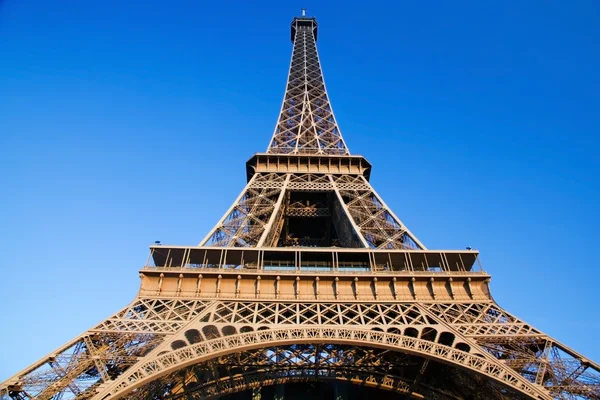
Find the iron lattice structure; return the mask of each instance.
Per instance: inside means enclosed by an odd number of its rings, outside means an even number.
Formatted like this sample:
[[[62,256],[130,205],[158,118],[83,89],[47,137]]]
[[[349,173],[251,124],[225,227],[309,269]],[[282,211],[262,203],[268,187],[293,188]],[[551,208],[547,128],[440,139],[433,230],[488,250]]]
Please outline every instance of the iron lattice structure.
[[[140,291],[130,305],[0,385],[0,399],[208,399],[248,392],[255,399],[262,393],[284,398],[287,386],[291,391],[308,390],[314,385],[329,384],[336,398],[354,398],[363,391],[378,390],[378,398],[479,399],[600,399],[600,366],[500,308],[494,301],[488,287],[490,276],[478,267],[478,251],[428,250],[391,211],[369,183],[371,165],[362,157],[350,155],[339,129],[326,92],[316,47],[317,22],[304,16],[292,21],[293,53],[285,97],[275,131],[266,153],[255,154],[247,163],[248,182],[242,193],[198,247],[152,245],[148,264],[140,271]]]

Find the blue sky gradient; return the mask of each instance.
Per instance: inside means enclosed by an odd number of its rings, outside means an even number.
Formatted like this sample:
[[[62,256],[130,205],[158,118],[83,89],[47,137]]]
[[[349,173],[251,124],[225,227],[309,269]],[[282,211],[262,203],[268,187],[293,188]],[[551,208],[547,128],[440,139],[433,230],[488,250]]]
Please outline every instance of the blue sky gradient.
[[[4,176],[0,191],[0,238],[2,242],[0,306],[0,380],[4,380],[123,307],[134,298],[149,244],[156,240],[177,245],[196,245],[231,204],[245,183],[245,161],[255,152],[266,150],[280,108],[291,54],[288,23],[304,7],[318,19],[320,56],[331,101],[346,142],[353,153],[364,155],[373,165],[372,184],[403,222],[430,248],[460,249],[469,246],[480,250],[484,268],[492,275],[492,294],[502,307],[595,361],[600,361],[598,289],[599,185],[600,61],[600,5],[597,1],[457,2],[250,2],[66,1],[8,0],[0,3],[0,168]]]

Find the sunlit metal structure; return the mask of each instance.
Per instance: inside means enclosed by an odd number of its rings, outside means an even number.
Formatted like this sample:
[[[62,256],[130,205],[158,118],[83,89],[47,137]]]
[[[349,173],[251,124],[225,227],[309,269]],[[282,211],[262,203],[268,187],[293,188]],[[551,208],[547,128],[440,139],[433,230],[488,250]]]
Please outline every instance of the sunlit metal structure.
[[[0,385],[0,399],[131,399],[286,398],[303,391],[317,398],[351,399],[376,393],[376,398],[463,399],[600,399],[600,366],[502,309],[492,298],[489,287],[490,276],[480,268],[477,250],[428,250],[382,200],[369,183],[371,166],[365,158],[350,153],[338,126],[326,91],[316,46],[317,22],[303,14],[292,21],[291,38],[294,46],[286,91],[276,127],[266,152],[255,154],[247,163],[247,184],[229,209],[198,246],[152,245],[147,263],[140,272],[141,286],[134,302]]]

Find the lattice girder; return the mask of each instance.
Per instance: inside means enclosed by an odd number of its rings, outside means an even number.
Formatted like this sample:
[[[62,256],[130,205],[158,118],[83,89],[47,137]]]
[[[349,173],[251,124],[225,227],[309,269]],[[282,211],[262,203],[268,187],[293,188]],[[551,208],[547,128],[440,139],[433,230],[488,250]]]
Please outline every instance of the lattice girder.
[[[216,246],[249,247],[257,247],[261,242],[261,238],[269,226],[272,215],[276,214],[278,205],[284,193],[284,188],[289,176],[285,178],[283,184],[279,186],[281,176],[276,174],[256,174],[248,183],[236,201],[226,213],[221,220],[211,231],[202,242],[201,245]],[[259,182],[264,182],[272,178],[273,184],[261,186]]]
[[[127,397],[131,399],[146,399],[153,393],[163,393],[166,398],[206,399],[246,390],[277,384],[286,384],[296,381],[338,381],[411,395],[418,398],[422,396],[429,399],[460,399],[465,386],[460,384],[466,380],[471,381],[469,386],[477,385],[485,392],[485,399],[505,398],[500,394],[507,391],[500,385],[495,385],[463,370],[448,368],[442,364],[429,363],[422,358],[399,352],[365,347],[310,344],[284,347],[272,347],[231,354],[189,367],[182,371],[175,372],[144,386]],[[428,382],[423,379],[424,372],[435,367],[446,379],[444,388],[430,374]],[[512,392],[513,398],[524,398],[516,392]]]
[[[204,311],[210,303],[206,301],[147,298],[138,298],[127,307],[63,346],[46,357],[13,377],[0,386],[0,398],[18,398],[22,394],[27,398],[45,399],[58,398],[73,398],[84,399],[91,398],[102,384],[115,378],[159,346],[167,336],[182,329],[187,321],[194,320]]]
[[[267,152],[277,154],[349,154],[334,116],[326,90],[317,51],[315,34],[316,22],[309,25],[298,26],[295,30],[294,45],[286,89],[279,118]]]
[[[277,246],[277,242],[273,242],[272,237],[282,237],[280,233],[271,231],[281,228],[283,219],[287,216],[281,209],[285,197],[291,193],[300,191],[319,192],[331,192],[336,194],[331,199],[339,202],[342,206],[336,217],[338,229],[348,221],[352,228],[352,235],[358,236],[361,242],[361,247],[367,247],[385,249],[421,249],[425,248],[383,201],[362,175],[338,175],[318,173],[255,173],[234,204],[200,244],[204,246],[232,247],[242,247]],[[323,208],[320,214],[331,213],[337,206],[332,203]],[[348,247],[357,247],[354,243]],[[307,214],[305,218],[312,217]]]
[[[270,385],[312,381],[350,382],[407,395],[437,399],[600,399],[600,366],[502,309],[492,300],[487,273],[473,270],[478,251],[429,251],[406,227],[369,184],[371,166],[362,156],[351,156],[341,134],[327,94],[316,47],[317,24],[313,18],[295,18],[292,27],[293,51],[285,94],[277,124],[266,153],[255,154],[246,164],[247,185],[199,246],[151,246],[153,264],[142,269],[139,295],[130,305],[0,385],[0,400],[23,399],[211,398]]]
[[[180,347],[179,341],[176,349],[139,364],[124,374],[96,398],[120,398],[158,378],[177,371],[182,368],[232,353],[259,348],[266,345],[273,346],[314,343],[333,344],[344,344],[376,347],[418,355],[476,372],[533,398],[547,399],[552,398],[542,390],[488,355],[480,354],[476,355],[434,342],[403,335],[342,326],[332,327],[310,327],[278,328],[233,334],[229,336],[216,336],[218,331],[214,325],[207,325],[205,329],[215,333],[214,338]]]
[[[88,332],[73,343],[86,343],[78,358],[65,350],[49,362],[61,363],[62,371],[50,368],[32,368],[3,385],[4,395],[27,392],[38,398],[51,398],[60,392],[78,398],[101,398],[110,391],[114,396],[133,382],[140,388],[157,379],[191,366],[246,349],[275,345],[279,339],[283,345],[321,343],[325,346],[337,343],[388,349],[395,352],[413,355],[469,370],[517,390],[530,398],[566,398],[573,397],[597,399],[600,394],[600,368],[542,333],[528,326],[492,302],[432,304],[405,302],[346,303],[342,302],[274,302],[222,300],[206,301],[153,298],[141,298]],[[132,356],[127,356],[125,343],[139,342],[140,331],[149,332],[154,332],[141,354],[134,344]],[[488,326],[504,325],[496,335],[490,335]],[[287,378],[273,369],[271,376],[274,380]],[[216,390],[219,384],[207,384],[203,390]],[[102,338],[112,337],[107,346],[101,346]],[[96,371],[91,384],[86,371]],[[110,368],[112,360],[118,360],[119,368]],[[82,379],[88,382],[87,386],[78,386]],[[145,371],[140,376],[135,370]]]

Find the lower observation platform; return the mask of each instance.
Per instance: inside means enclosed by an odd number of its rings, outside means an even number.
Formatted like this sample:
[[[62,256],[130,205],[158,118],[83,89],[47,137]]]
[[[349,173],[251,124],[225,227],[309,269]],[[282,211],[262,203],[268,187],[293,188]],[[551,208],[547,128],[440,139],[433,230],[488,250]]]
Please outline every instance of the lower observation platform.
[[[347,174],[362,175],[369,181],[372,166],[365,158],[359,155],[319,154],[315,148],[315,153],[304,154],[301,152],[298,154],[279,154],[257,153],[250,158],[246,164],[247,178],[248,182],[255,173],[306,173],[329,174]],[[304,149],[305,152],[311,149]]]
[[[150,255],[146,266],[141,270],[142,284],[140,294],[144,296],[215,298],[276,299],[360,301],[385,300],[420,301],[454,301],[491,300],[488,284],[491,277],[480,268],[477,251],[395,250],[380,250],[337,248],[248,248],[164,246],[157,245],[150,248]]]

